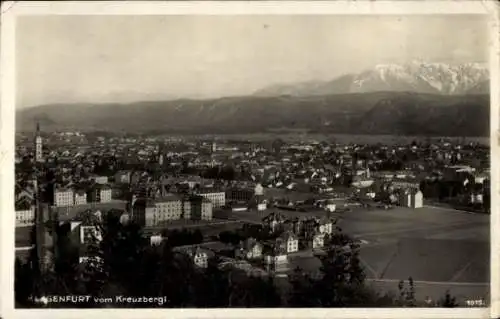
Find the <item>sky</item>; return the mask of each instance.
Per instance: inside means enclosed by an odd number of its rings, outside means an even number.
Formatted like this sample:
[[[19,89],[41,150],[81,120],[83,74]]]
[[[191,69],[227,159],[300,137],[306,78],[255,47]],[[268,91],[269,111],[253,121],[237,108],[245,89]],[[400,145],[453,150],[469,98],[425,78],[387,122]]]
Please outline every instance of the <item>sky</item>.
[[[460,63],[465,62],[486,62],[488,57],[488,23],[484,16],[460,15],[405,16],[287,15],[261,16],[213,16],[178,15],[168,16],[25,16],[18,18],[16,30],[16,104],[18,108],[55,103],[95,103],[112,102],[125,103],[137,101],[183,98],[207,98],[250,94],[269,85],[317,80],[330,80],[342,74],[364,71],[378,64],[409,62],[416,59],[432,62]]]

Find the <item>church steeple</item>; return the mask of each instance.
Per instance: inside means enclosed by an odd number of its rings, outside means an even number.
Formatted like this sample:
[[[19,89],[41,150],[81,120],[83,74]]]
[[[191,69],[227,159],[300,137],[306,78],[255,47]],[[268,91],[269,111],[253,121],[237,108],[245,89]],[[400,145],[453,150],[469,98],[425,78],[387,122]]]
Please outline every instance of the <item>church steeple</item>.
[[[40,134],[40,126],[38,121],[37,120],[36,127],[35,144],[35,161],[37,162],[41,162],[42,160],[43,153],[42,148],[42,142],[43,144],[42,138]]]

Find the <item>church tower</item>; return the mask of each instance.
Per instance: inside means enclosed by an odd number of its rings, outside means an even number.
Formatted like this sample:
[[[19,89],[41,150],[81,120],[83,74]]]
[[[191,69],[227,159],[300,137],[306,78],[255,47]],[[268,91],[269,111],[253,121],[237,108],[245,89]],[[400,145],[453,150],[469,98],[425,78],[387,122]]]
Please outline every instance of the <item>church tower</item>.
[[[40,126],[38,122],[37,123],[36,127],[35,146],[35,161],[38,162],[42,162],[43,159],[42,146],[43,143],[42,138],[40,134]]]

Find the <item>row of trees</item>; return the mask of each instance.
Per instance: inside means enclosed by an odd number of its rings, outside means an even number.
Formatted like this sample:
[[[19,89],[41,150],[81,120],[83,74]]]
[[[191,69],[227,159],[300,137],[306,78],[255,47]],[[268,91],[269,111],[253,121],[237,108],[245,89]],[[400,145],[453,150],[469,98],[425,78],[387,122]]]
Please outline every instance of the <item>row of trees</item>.
[[[30,299],[36,291],[40,291],[40,295],[90,295],[94,297],[127,296],[137,296],[166,297],[166,302],[161,304],[101,304],[92,299],[85,303],[73,304],[49,304],[50,307],[197,307],[205,308],[218,307],[338,307],[415,306],[414,293],[408,298],[399,298],[387,295],[379,295],[365,285],[365,276],[358,257],[359,247],[345,234],[334,235],[331,239],[331,248],[322,259],[321,276],[317,278],[310,277],[300,269],[296,269],[288,279],[268,277],[251,277],[240,271],[232,269],[219,269],[217,258],[210,260],[208,268],[203,270],[195,269],[191,260],[183,255],[179,255],[172,250],[172,243],[168,241],[158,247],[151,247],[143,238],[140,227],[133,224],[123,225],[107,221],[102,242],[94,241],[90,243],[87,252],[91,257],[85,262],[80,264],[70,249],[61,249],[56,259],[56,267],[41,276],[29,262],[24,264],[16,259],[15,282],[16,300],[19,306],[30,307],[43,306]],[[439,305],[457,305],[449,300]],[[42,288],[35,291],[34,287]]]

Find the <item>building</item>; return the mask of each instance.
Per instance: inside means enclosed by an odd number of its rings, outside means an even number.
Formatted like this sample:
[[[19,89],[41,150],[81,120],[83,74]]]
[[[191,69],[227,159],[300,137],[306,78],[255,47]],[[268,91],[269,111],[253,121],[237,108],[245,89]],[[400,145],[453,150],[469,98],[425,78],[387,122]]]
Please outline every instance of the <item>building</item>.
[[[327,200],[324,207],[326,211],[330,212],[334,212],[336,209],[336,205],[333,201],[329,200]]]
[[[414,188],[418,188],[420,187],[420,183],[418,180],[412,179],[395,179],[391,181],[391,186],[396,189]]]
[[[120,171],[116,173],[114,177],[115,183],[123,184],[127,184],[131,183],[131,178],[132,172],[130,171]]]
[[[264,258],[264,263],[268,271],[276,271],[274,272],[286,271],[288,268],[288,257],[285,248],[281,247],[277,247],[272,245],[266,245],[263,252]]]
[[[87,195],[85,191],[83,190],[75,190],[74,193],[74,205],[83,205],[87,203]]]
[[[150,236],[150,245],[153,246],[157,246],[161,244],[163,240],[163,238],[161,234],[154,234]]]
[[[91,178],[95,183],[103,185],[106,184],[108,184],[109,180],[108,182],[108,177],[106,176],[98,176],[96,175]]]
[[[114,200],[107,203],[94,203],[88,202],[84,204],[76,205],[61,207],[54,206],[50,207],[50,208],[55,217],[56,216],[59,221],[67,221],[72,220],[77,217],[79,213],[85,210],[99,210],[103,211],[116,210],[127,211],[127,201],[121,200]]]
[[[314,232],[318,231],[318,220],[315,218],[309,218],[302,221],[301,221],[300,225],[300,229],[301,233],[305,235],[307,237],[314,233]]]
[[[264,196],[264,190],[263,186],[259,183],[258,182],[254,188],[254,195],[257,196]]]
[[[82,214],[77,219],[64,222],[59,224],[60,231],[58,233],[58,240],[64,237],[71,246],[75,247],[78,254],[78,260],[80,264],[92,257],[97,257],[93,255],[93,251],[88,249],[90,245],[96,245],[103,240],[100,226],[98,224],[98,219],[92,217],[96,217],[95,212],[89,211]]]
[[[111,202],[112,198],[112,190],[110,186],[104,185],[96,184],[91,187],[87,193],[87,201],[91,202],[104,203]]]
[[[229,200],[235,202],[250,202],[253,198],[255,194],[255,191],[249,188],[233,188],[227,191]]]
[[[261,203],[257,203],[257,210],[260,211],[265,211],[267,208],[267,204],[264,202],[259,202]]]
[[[43,160],[43,141],[41,136],[40,135],[40,126],[38,122],[36,127],[35,146],[35,161],[38,162],[42,162]]]
[[[199,196],[194,196],[190,198],[191,212],[191,219],[196,220],[211,220],[213,217],[213,209],[212,202],[206,198]]]
[[[333,224],[334,224],[332,220],[328,218],[323,218],[318,221],[318,229],[319,233],[324,234],[332,234],[333,232]]]
[[[186,198],[186,197],[182,199],[181,208],[181,214],[183,219],[191,219],[191,203],[190,198]]]
[[[211,201],[213,205],[213,208],[220,208],[226,205],[226,196],[225,192],[212,189],[208,188],[201,188],[197,193],[198,195],[203,197]]]
[[[398,195],[398,204],[403,207],[414,208],[414,209],[423,207],[423,195],[421,191],[415,188],[407,188],[405,189],[400,189]]]
[[[398,205],[404,207],[410,207],[411,202],[411,198],[410,189],[406,188],[400,188],[402,189],[398,189]]]
[[[157,211],[156,204],[154,200],[143,198],[139,198],[133,202],[132,207],[131,219],[139,225],[149,227],[156,226],[158,222],[158,216]]]
[[[297,236],[292,232],[285,232],[281,237],[286,246],[286,252],[289,253],[293,253],[298,251],[299,249],[299,241]]]
[[[263,246],[254,238],[249,238],[247,239],[241,243],[241,247],[239,249],[236,253],[237,256],[240,257],[247,259],[257,259],[262,258],[262,256]]]
[[[30,226],[34,225],[35,215],[35,207],[34,205],[30,205],[27,207],[16,207],[16,220],[15,227],[19,227]]]
[[[322,249],[325,245],[325,237],[326,239],[325,233],[316,232],[314,233],[313,233],[310,239],[310,247],[314,250],[318,249]]]
[[[57,207],[61,207],[72,206],[74,205],[74,195],[73,190],[66,188],[56,188],[54,189],[53,198],[53,205]]]
[[[422,208],[423,206],[423,195],[421,191],[417,189],[413,189],[410,194],[411,198],[410,199],[410,207],[415,209],[418,208]]]
[[[159,166],[163,166],[164,162],[164,156],[161,152],[158,157],[158,164]]]
[[[173,220],[177,220],[181,219],[182,215],[182,202],[181,198],[177,196],[172,194],[168,194],[168,195],[155,199],[156,211],[156,216],[155,220],[158,222],[161,222]]]

